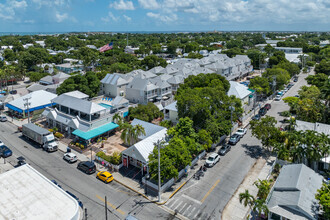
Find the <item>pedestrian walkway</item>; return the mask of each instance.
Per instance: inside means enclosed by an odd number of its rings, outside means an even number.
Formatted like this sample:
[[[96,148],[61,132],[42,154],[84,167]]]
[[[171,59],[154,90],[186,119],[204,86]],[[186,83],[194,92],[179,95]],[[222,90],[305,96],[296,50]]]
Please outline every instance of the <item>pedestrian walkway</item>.
[[[267,160],[263,158],[259,158],[249,172],[231,199],[227,204],[222,213],[222,219],[225,220],[229,219],[232,220],[239,220],[246,219],[251,210],[248,206],[246,207],[239,202],[239,194],[248,190],[252,196],[256,197],[258,190],[254,183],[255,181],[259,179],[263,180],[267,178],[270,172],[271,172],[272,166],[276,159],[275,157],[271,156]]]

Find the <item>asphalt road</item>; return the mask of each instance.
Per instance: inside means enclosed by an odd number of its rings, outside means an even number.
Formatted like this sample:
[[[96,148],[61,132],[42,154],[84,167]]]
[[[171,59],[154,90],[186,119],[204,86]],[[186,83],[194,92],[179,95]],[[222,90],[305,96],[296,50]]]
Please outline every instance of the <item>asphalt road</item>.
[[[96,174],[87,175],[76,169],[77,163],[70,164],[62,159],[63,153],[59,151],[51,153],[48,153],[37,147],[31,142],[27,142],[25,138],[21,137],[21,133],[16,133],[17,127],[9,122],[0,123],[0,138],[13,152],[13,156],[5,160],[13,164],[17,163],[16,157],[24,156],[29,164],[45,176],[51,180],[54,179],[61,185],[63,189],[71,192],[77,196],[83,203],[85,208],[87,208],[88,218],[98,220],[105,219],[104,197],[107,196],[108,206],[109,210],[108,215],[108,219],[124,219],[128,214],[132,215],[141,220],[146,219],[177,219],[173,215],[167,212],[162,208],[138,195],[115,182],[105,184],[95,178]]]
[[[246,135],[234,146],[231,149],[225,156],[221,156],[220,162],[216,164],[213,168],[209,168],[203,177],[199,180],[192,179],[173,197],[169,201],[166,205],[168,208],[181,214],[189,219],[221,219],[221,213],[253,165],[260,156],[264,156],[260,141],[251,135],[251,131],[249,129]],[[280,112],[289,110],[289,106],[285,103],[281,100],[272,102],[272,107],[267,113],[267,115],[275,117],[278,121],[278,127],[283,123],[279,122],[284,118],[279,115]],[[304,78],[308,76],[307,74],[300,74],[298,81],[283,97],[292,96],[296,95],[301,86],[308,84]]]

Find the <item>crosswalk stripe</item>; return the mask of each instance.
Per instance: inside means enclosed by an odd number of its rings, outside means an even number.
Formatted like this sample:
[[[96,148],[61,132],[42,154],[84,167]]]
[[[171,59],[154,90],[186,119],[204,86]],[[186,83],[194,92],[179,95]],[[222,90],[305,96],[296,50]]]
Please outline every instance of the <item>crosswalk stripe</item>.
[[[184,205],[178,212],[181,213],[182,209],[183,210],[187,204],[186,202]]]
[[[173,208],[173,210],[177,210],[177,208],[184,202],[182,201],[181,200],[175,208]]]
[[[169,208],[173,208],[172,207],[175,203],[179,201],[180,200],[175,199],[173,203],[171,204]]]
[[[191,217],[189,216],[192,215],[196,208],[197,207],[193,207],[192,211],[190,213],[187,217]]]
[[[182,213],[182,215],[186,215],[184,214],[190,209],[191,205],[189,205],[187,209]]]
[[[193,217],[194,220],[199,213],[198,209],[196,213]]]

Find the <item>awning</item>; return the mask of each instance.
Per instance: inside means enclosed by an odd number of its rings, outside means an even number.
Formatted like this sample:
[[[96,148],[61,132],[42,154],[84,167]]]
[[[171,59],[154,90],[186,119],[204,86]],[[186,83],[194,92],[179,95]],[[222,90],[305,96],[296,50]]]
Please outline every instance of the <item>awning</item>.
[[[92,138],[96,137],[116,128],[120,125],[117,124],[112,122],[110,123],[109,123],[91,130],[90,130],[86,132],[80,131],[82,130],[77,129],[73,132],[71,133],[85,140],[88,140]]]

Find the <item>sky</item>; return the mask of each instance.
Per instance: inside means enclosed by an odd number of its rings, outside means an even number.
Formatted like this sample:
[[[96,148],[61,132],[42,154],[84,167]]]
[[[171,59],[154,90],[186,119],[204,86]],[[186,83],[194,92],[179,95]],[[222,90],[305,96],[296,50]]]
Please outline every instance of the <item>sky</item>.
[[[330,31],[330,0],[0,0],[0,32],[53,32],[90,31],[112,31],[117,32],[144,31],[211,31],[215,30],[222,31]]]

